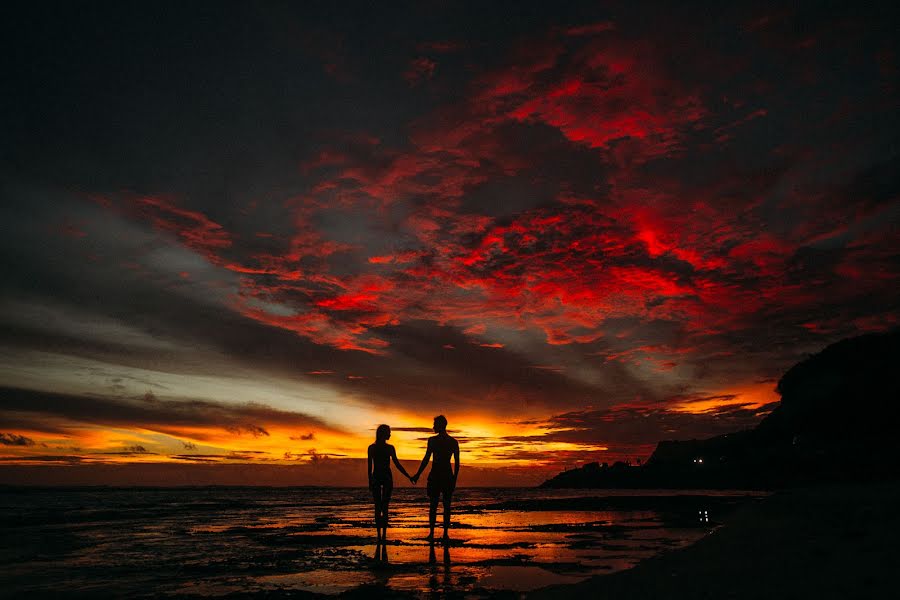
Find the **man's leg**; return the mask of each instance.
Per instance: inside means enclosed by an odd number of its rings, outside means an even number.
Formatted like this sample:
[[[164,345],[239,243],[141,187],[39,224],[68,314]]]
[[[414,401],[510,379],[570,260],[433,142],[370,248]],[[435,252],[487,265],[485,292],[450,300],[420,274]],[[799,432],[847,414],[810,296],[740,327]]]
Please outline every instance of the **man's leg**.
[[[451,508],[452,494],[446,493],[446,491],[443,495],[443,507],[444,511],[443,518],[444,538],[449,538],[449,534],[448,532],[450,524],[451,516]]]
[[[430,530],[429,539],[433,539],[436,520],[437,507],[439,498],[436,495],[429,498],[430,502],[429,513],[429,522]]]

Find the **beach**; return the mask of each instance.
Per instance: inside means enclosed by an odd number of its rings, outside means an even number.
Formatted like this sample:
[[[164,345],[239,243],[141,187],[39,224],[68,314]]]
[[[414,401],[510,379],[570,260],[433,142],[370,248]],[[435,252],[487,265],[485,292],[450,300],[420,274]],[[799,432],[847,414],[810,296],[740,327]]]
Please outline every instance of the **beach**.
[[[723,526],[689,547],[657,555],[628,570],[563,587],[553,586],[529,594],[528,598],[584,597],[597,598],[754,598],[895,598],[897,591],[896,571],[900,558],[897,536],[900,532],[900,483],[826,485],[787,490],[776,493],[761,502],[746,504],[732,514]]]
[[[684,547],[704,538],[734,511],[760,497],[742,492],[703,492],[465,488],[456,493],[450,543],[427,541],[427,506],[422,489],[395,489],[387,544],[377,546],[369,491],[363,488],[21,488],[0,490],[0,520],[6,533],[0,547],[0,581],[7,596],[41,595],[204,598],[216,597],[393,596],[516,596],[551,585],[578,583],[596,574],[614,573],[629,568],[657,554]]]
[[[426,506],[419,490],[398,490],[387,544],[376,545],[366,490],[356,488],[8,489],[0,491],[5,538],[0,547],[0,579],[4,597],[47,595],[74,597],[261,598],[471,597],[476,598],[550,598],[578,596],[596,598],[887,598],[894,589],[900,484],[832,485],[780,491],[770,495],[740,491],[460,489],[449,543],[427,541]]]

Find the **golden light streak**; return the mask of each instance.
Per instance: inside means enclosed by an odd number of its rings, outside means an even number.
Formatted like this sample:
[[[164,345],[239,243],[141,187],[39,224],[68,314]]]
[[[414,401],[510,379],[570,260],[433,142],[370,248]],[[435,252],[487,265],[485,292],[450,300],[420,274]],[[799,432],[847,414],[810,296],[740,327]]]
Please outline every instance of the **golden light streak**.
[[[29,430],[15,432],[30,439],[30,445],[4,446],[0,451],[4,457],[20,462],[30,456],[36,461],[52,462],[46,457],[58,455],[61,460],[79,460],[83,462],[126,463],[166,462],[173,463],[210,463],[303,464],[325,459],[364,459],[376,427],[383,422],[392,426],[392,440],[402,461],[417,462],[423,457],[434,415],[400,410],[379,410],[374,406],[367,415],[353,414],[355,424],[350,431],[310,426],[257,423],[259,429],[229,429],[218,426],[133,426],[107,427],[70,423],[56,423],[63,433],[51,433]],[[500,420],[495,414],[469,412],[456,415],[449,411],[451,433],[462,441],[464,464],[488,468],[547,468],[586,459],[599,460],[610,447],[604,444],[541,440],[547,435],[560,432],[546,426],[549,414],[516,414],[517,422]],[[741,405],[753,411],[779,399],[772,383],[750,382],[703,394],[704,400],[684,400],[667,406],[668,410],[693,414],[705,414],[728,405]]]
[[[708,395],[711,399],[698,401],[686,401],[667,406],[667,410],[693,414],[703,414],[724,406],[740,404],[749,409],[758,409],[767,404],[778,401],[780,398],[775,389],[774,383],[768,382],[763,383],[753,382],[718,390]],[[733,396],[733,398],[722,398],[728,396]]]

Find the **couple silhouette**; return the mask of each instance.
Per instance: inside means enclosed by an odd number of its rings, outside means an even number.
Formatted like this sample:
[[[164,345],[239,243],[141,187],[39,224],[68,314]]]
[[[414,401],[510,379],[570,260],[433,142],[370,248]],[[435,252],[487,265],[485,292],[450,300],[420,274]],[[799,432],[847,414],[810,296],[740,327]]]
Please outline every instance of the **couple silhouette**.
[[[368,447],[368,475],[369,487],[373,494],[375,509],[375,521],[378,540],[385,541],[388,523],[389,507],[393,486],[391,461],[414,486],[433,456],[433,463],[427,479],[427,494],[430,502],[429,513],[430,534],[427,539],[434,540],[437,506],[443,500],[443,539],[449,539],[449,532],[452,495],[455,489],[460,464],[459,459],[459,443],[447,433],[447,419],[442,414],[434,418],[433,429],[436,435],[429,438],[425,454],[415,475],[410,476],[398,459],[394,446],[387,443],[391,435],[391,428],[385,424],[379,425],[376,431],[376,441]],[[450,464],[451,455],[454,461],[452,469]]]

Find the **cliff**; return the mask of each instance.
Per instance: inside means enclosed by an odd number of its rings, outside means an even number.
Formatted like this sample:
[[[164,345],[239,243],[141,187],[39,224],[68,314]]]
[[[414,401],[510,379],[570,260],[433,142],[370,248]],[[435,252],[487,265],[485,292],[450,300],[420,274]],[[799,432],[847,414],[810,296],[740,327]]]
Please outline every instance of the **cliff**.
[[[756,428],[701,440],[661,441],[644,467],[621,466],[604,468],[596,463],[561,473],[544,483],[541,487],[585,487],[754,488],[779,487],[816,481],[883,479],[896,476],[900,451],[894,441],[900,421],[900,329],[881,334],[869,334],[840,341],[790,368],[776,386],[782,401]]]

